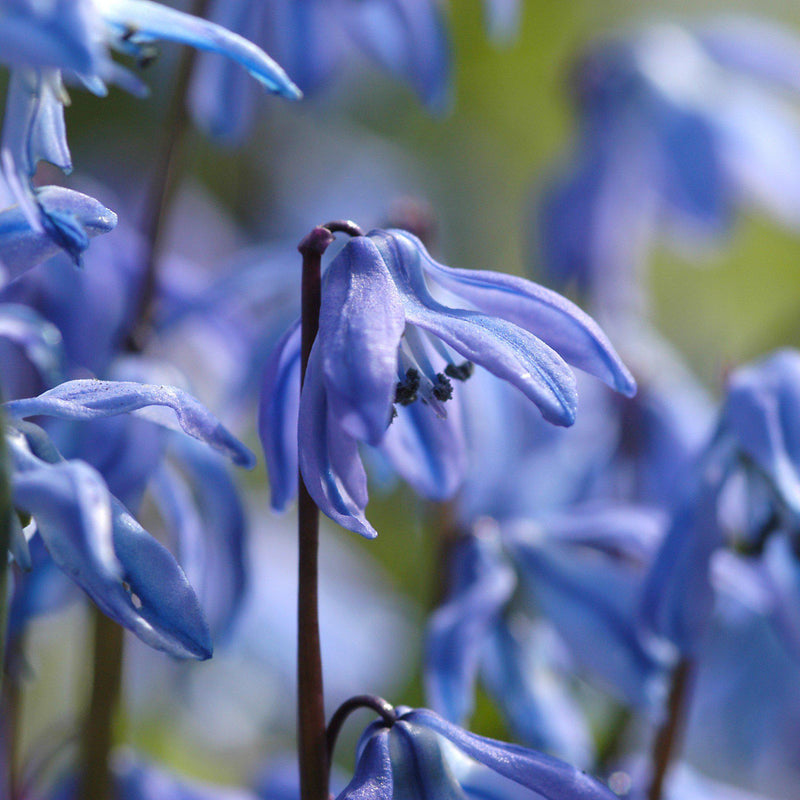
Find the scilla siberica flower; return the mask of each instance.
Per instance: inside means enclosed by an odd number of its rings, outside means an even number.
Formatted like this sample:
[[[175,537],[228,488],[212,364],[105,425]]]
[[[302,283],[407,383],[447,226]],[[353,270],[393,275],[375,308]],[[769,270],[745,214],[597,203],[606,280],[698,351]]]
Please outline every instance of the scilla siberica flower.
[[[46,233],[59,246],[66,250],[77,261],[88,245],[87,230],[75,214],[53,213],[32,188],[31,182],[40,160],[49,161],[68,174],[73,166],[66,138],[63,108],[68,99],[63,82],[64,73],[101,97],[108,93],[107,83],[116,83],[137,94],[146,94],[147,89],[138,78],[111,59],[109,49],[128,53],[143,64],[154,57],[153,42],[165,39],[220,53],[233,60],[270,91],[292,99],[300,98],[300,92],[277,63],[251,42],[215,24],[148,0],[67,0],[63,2],[37,3],[27,0],[0,0],[0,59],[13,67],[8,91],[0,151],[3,175],[32,229]]]
[[[313,499],[325,514],[349,529],[371,538],[377,534],[364,517],[367,496],[366,475],[357,449],[360,441],[380,446],[397,414],[397,424],[434,432],[436,416],[445,420],[455,384],[468,380],[475,363],[516,386],[537,405],[547,421],[566,426],[574,422],[577,400],[574,374],[566,362],[595,375],[626,394],[635,392],[635,382],[596,323],[562,296],[518,277],[493,272],[455,269],[436,263],[416,237],[402,230],[377,230],[350,240],[331,263],[323,278],[319,331],[311,352],[304,387],[298,402],[296,376],[300,349],[299,323],[288,330],[268,366],[260,410],[260,432],[270,472],[273,508],[283,508],[293,496],[297,463]],[[428,282],[465,301],[468,307],[451,307],[435,299]],[[440,462],[441,453],[428,453],[432,439],[422,438],[417,448],[421,460]],[[437,447],[447,449],[447,440],[438,436]],[[295,429],[295,407],[300,406]]]
[[[395,721],[382,720],[374,723],[366,729],[359,743],[355,776],[339,795],[337,800],[390,800],[394,798],[527,798],[531,800],[613,800],[617,797],[607,787],[566,763],[534,751],[470,733],[448,722],[430,710],[397,707]]]

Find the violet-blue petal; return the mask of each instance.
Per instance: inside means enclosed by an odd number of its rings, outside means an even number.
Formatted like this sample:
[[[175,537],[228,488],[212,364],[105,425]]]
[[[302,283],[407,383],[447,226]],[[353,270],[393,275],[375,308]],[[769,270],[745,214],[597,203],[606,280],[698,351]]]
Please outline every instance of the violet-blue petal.
[[[442,420],[421,403],[416,402],[406,407],[397,407],[397,416],[390,425],[380,444],[380,451],[389,461],[393,469],[421,496],[431,500],[446,500],[452,497],[462,484],[467,467],[468,458],[460,408],[456,401],[448,404],[448,416]]]
[[[73,167],[67,142],[64,118],[64,104],[65,92],[59,71],[50,69],[16,69],[12,73],[7,96],[1,147],[12,155],[16,169],[29,178],[33,177],[39,160],[47,161],[69,173]]]
[[[395,236],[405,237],[413,242],[413,251],[419,254],[421,266],[434,280],[485,314],[507,320],[536,335],[557,352],[569,363],[601,379],[613,388],[629,396],[635,394],[636,384],[632,376],[597,323],[587,314],[560,294],[518,276],[491,271],[462,269],[447,267],[433,260],[416,237],[402,231],[393,231]]]
[[[418,798],[437,798],[437,800],[466,800],[466,796],[452,772],[445,758],[440,742],[434,732],[421,725],[416,724],[407,713],[390,728],[389,739],[393,778],[393,800],[418,800]]]
[[[376,229],[369,234],[381,251],[399,289],[408,324],[416,325],[442,340],[467,360],[484,367],[497,376],[513,384],[535,403],[547,420],[555,424],[569,425],[574,422],[577,400],[574,375],[560,356],[534,335],[510,322],[473,311],[449,308],[434,299],[426,285],[415,243],[406,236],[396,236]]]
[[[601,552],[592,552],[543,540],[539,531],[530,532],[523,526],[504,530],[504,540],[518,561],[524,584],[583,667],[599,677],[610,690],[637,706],[651,706],[661,701],[663,666],[650,649],[646,636],[642,635],[636,614],[642,572],[612,558],[603,558]]]
[[[218,419],[193,397],[179,388],[161,385],[144,384],[126,381],[105,381],[86,379],[66,382],[36,397],[7,403],[4,407],[9,416],[16,418],[44,415],[77,420],[91,420],[126,413],[133,413],[173,429],[179,429],[219,451],[241,466],[252,467],[256,461],[254,455],[220,423]],[[170,416],[152,413],[152,407],[163,407],[173,409],[177,422]]]
[[[29,462],[23,465],[12,450],[12,456],[17,463],[17,469],[12,478],[12,497],[14,506],[30,514],[36,521],[38,531],[55,563],[93,597],[96,585],[109,581],[117,580],[121,574],[122,568],[114,552],[112,537],[112,513],[111,498],[99,473],[84,462],[75,461],[52,464]]]
[[[674,643],[683,654],[694,655],[708,626],[713,607],[714,594],[710,578],[710,564],[713,551],[724,543],[717,516],[718,489],[706,480],[702,480],[682,504],[675,515],[670,528],[657,552],[643,587],[641,613],[644,625],[650,630]]]
[[[404,714],[401,719],[423,728],[427,728],[446,738],[466,755],[508,779],[528,788],[549,800],[615,800],[617,796],[601,783],[566,763],[532,750],[473,734],[452,724],[428,709],[414,709]]]
[[[290,99],[298,99],[303,95],[280,66],[262,50],[246,39],[214,23],[147,0],[103,0],[102,15],[107,23],[116,27],[121,35],[133,29],[132,40],[136,42],[151,39],[161,39],[177,41],[199,49],[222,54],[240,64],[258,81],[270,91]]]
[[[114,513],[114,550],[122,566],[122,578],[130,588],[128,592],[121,583],[109,586],[102,596],[93,598],[104,611],[152,647],[182,658],[206,659],[211,657],[213,650],[207,623],[197,598],[185,575],[169,551],[142,528],[118,501],[113,501]]]
[[[227,631],[242,602],[247,580],[247,561],[245,551],[246,524],[244,510],[231,474],[224,461],[217,455],[193,440],[176,436],[171,443],[170,451],[187,475],[202,526],[203,546],[198,554],[202,559],[190,570],[185,563],[184,568],[203,605],[210,627],[216,638]]]
[[[530,630],[530,639],[520,643],[505,620],[500,620],[492,629],[483,649],[481,664],[481,677],[486,690],[499,705],[506,720],[519,739],[526,745],[538,750],[554,754],[577,767],[583,768],[593,762],[594,750],[592,735],[587,719],[576,698],[571,695],[567,679],[560,680],[547,663],[552,638],[542,634],[553,633],[549,629]]]
[[[389,728],[380,728],[364,744],[358,757],[353,778],[338,796],[336,800],[393,800],[393,779],[389,743]]]
[[[347,30],[361,48],[392,73],[407,82],[431,109],[438,112],[446,111],[449,101],[450,46],[442,10],[434,0],[337,0],[342,20],[346,21]]]
[[[327,269],[324,277],[318,336],[321,344],[322,367],[331,411],[350,435],[376,445],[383,436],[390,421],[397,377],[398,349],[405,325],[405,319],[399,294],[379,250],[368,237],[360,236],[351,239],[342,249]]]
[[[45,385],[54,385],[64,378],[65,356],[61,334],[56,326],[49,322],[28,306],[15,303],[0,303],[0,337],[12,342],[21,349],[30,363],[34,365]]]
[[[271,506],[275,511],[283,511],[297,494],[298,454],[297,426],[300,397],[300,357],[301,329],[299,318],[287,331],[275,347],[266,369],[259,399],[258,422],[259,435],[265,457],[270,484]]]
[[[367,521],[363,513],[367,502],[367,487],[366,476],[359,456],[357,441],[339,426],[337,421],[330,413],[323,381],[318,338],[312,348],[301,394],[298,427],[298,443],[299,465],[308,492],[322,512],[344,527],[372,539],[378,534]]]
[[[425,676],[426,694],[433,709],[455,723],[463,723],[473,711],[475,684],[482,651],[490,634],[491,627],[498,622],[502,610],[512,595],[517,583],[514,571],[502,555],[497,541],[478,537],[472,537],[458,548],[452,570],[460,577],[460,585],[430,617],[426,634],[426,663]]]
[[[11,280],[57,254],[64,246],[73,257],[77,249],[92,237],[111,231],[117,223],[116,215],[92,197],[61,187],[49,186],[36,190],[36,197],[43,216],[54,220],[69,221],[75,238],[71,240],[66,238],[63,230],[54,238],[52,225],[49,231],[33,229],[24,211],[17,205],[0,212],[0,261],[7,271]]]
[[[740,450],[766,475],[786,505],[796,514],[800,513],[800,477],[797,466],[800,462],[800,423],[797,419],[797,411],[800,406],[800,353],[786,348],[759,362],[739,369],[731,375],[720,425],[720,436],[733,437]]]
[[[0,28],[0,59],[9,65],[65,68],[84,73],[93,71],[97,67],[100,56],[95,38],[99,19],[95,4],[92,0],[57,0],[46,4],[25,0],[6,0],[3,4],[3,19]]]

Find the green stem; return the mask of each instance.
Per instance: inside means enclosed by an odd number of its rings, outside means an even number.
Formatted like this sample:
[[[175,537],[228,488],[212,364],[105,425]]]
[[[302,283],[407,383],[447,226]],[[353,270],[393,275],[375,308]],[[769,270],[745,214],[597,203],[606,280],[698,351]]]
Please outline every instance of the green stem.
[[[124,631],[118,624],[107,617],[98,609],[92,605],[94,629],[94,645],[92,687],[87,717],[83,728],[82,755],[81,792],[78,796],[85,800],[107,800],[111,795],[111,777],[109,769],[109,756],[113,743],[113,717],[118,707],[121,692],[123,655]]]

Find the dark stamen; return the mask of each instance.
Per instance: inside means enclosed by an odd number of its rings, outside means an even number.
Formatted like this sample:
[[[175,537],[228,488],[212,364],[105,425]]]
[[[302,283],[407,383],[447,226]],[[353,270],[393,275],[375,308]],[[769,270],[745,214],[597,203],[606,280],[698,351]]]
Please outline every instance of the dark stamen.
[[[420,374],[415,368],[409,368],[406,373],[405,379],[397,383],[395,394],[395,402],[405,406],[411,404],[417,399],[420,382]]]
[[[438,373],[436,376],[436,381],[433,385],[432,394],[439,401],[444,402],[452,398],[453,388],[449,379],[443,373]]]
[[[465,381],[474,373],[474,364],[470,361],[465,361],[458,365],[449,362],[445,368],[445,375],[456,380]]]

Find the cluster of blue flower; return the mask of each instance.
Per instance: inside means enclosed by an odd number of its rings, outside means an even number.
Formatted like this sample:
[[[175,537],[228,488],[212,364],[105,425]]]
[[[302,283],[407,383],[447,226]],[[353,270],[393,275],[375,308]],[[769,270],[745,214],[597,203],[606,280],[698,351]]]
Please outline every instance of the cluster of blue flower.
[[[800,225],[800,132],[792,95],[800,89],[800,41],[774,25],[732,17],[689,28],[662,22],[595,44],[576,60],[570,77],[580,123],[574,152],[537,198],[536,237],[546,280],[575,293],[595,318],[559,293],[515,274],[441,265],[420,208],[365,233],[350,221],[314,227],[291,255],[281,242],[245,252],[218,277],[216,249],[224,227],[217,212],[185,232],[209,263],[171,248],[164,221],[184,204],[157,174],[143,225],[124,196],[117,215],[92,196],[44,180],[73,170],[65,123],[66,85],[104,97],[111,83],[138,97],[148,92],[139,75],[165,40],[205,52],[188,58],[178,97],[200,129],[230,145],[243,143],[256,115],[258,85],[291,101],[322,91],[344,65],[364,56],[441,115],[453,105],[448,10],[435,0],[216,0],[183,12],[151,0],[0,0],[0,60],[9,69],[0,153],[0,549],[9,551],[0,573],[0,797],[10,800],[328,800],[330,780],[341,800],[614,800],[758,800],[749,790],[787,797],[800,782],[798,757],[800,617],[800,353],[786,349],[730,371],[719,407],[649,322],[643,268],[662,241],[685,248],[727,235],[739,205],[751,203],[791,228]],[[327,528],[323,532],[319,594],[326,642],[320,654],[316,570],[318,513],[369,539],[397,533],[367,520],[368,477],[383,488],[400,476],[421,499],[438,504],[437,604],[423,632],[425,708],[408,708],[359,691],[399,682],[397,657],[382,665],[375,641],[411,642],[410,623],[399,602]],[[298,759],[265,773],[246,788],[226,788],[185,778],[117,742],[111,722],[120,714],[124,629],[174,660],[150,658],[132,638],[125,645],[127,696],[145,706],[166,685],[176,720],[158,722],[171,733],[181,715],[210,720],[212,738],[253,746],[268,728],[293,729],[285,708],[293,654],[299,652]],[[65,734],[48,720],[41,743],[30,735],[21,697],[38,691],[27,648],[35,626],[81,599],[78,587],[96,606],[90,704]],[[273,511],[299,503],[300,588],[290,582],[284,522],[262,514],[262,489],[229,469],[257,464],[243,440],[258,436],[264,451]],[[349,777],[331,766],[337,737],[350,712],[367,708],[377,717],[361,735]],[[510,42],[524,9],[519,0],[485,0],[483,18],[492,41]],[[520,745],[466,731],[479,703],[478,683],[503,719],[498,728]],[[172,172],[185,120],[167,132],[161,164]],[[326,724],[319,660],[333,695],[348,697]],[[209,660],[218,642],[220,667],[187,671],[183,660]],[[299,628],[287,610],[300,592]]]

